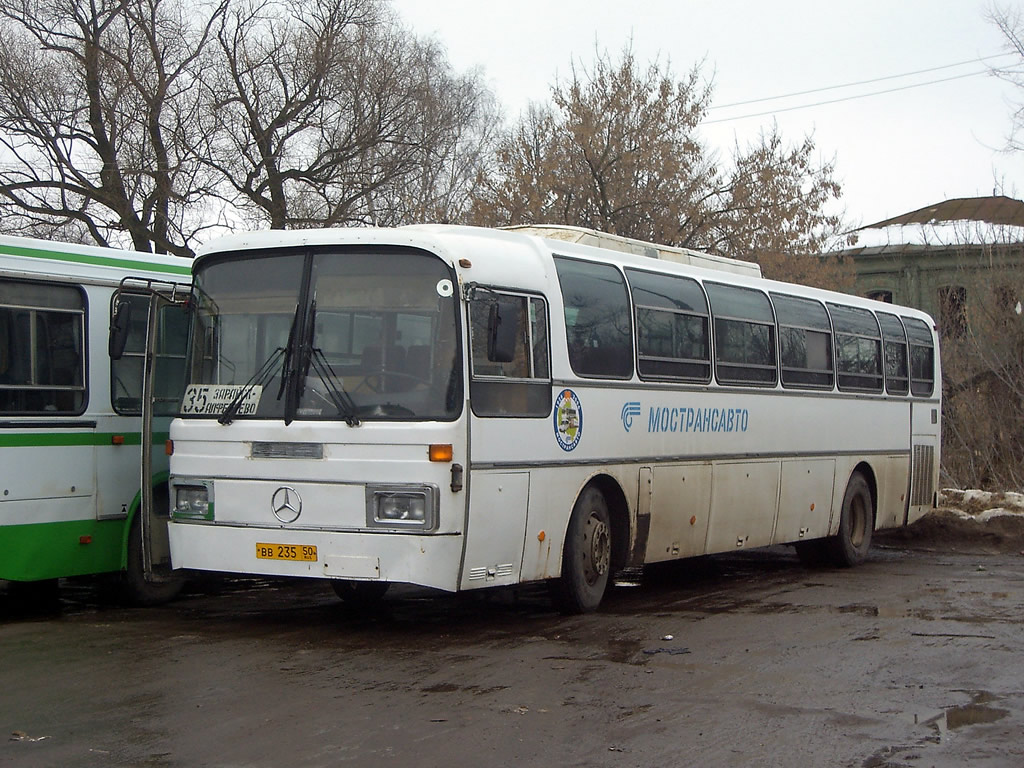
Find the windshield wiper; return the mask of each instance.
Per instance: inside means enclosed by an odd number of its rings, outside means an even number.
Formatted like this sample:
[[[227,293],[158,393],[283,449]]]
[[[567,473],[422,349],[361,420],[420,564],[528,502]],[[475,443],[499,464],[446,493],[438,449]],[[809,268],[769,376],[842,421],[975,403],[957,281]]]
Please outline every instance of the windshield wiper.
[[[286,348],[278,347],[264,363],[250,378],[243,386],[227,406],[224,411],[218,419],[219,423],[223,425],[230,424],[248,395],[257,385],[262,386],[274,375],[279,367],[278,363],[286,356]]]
[[[270,380],[280,367],[284,368],[281,378],[281,385],[276,399],[280,400],[286,384],[292,372],[290,364],[298,315],[297,305],[289,332],[288,341],[284,347],[277,347],[260,367],[249,379],[228,405],[218,419],[219,423],[223,425],[230,424],[248,395],[256,385],[262,386]]]
[[[312,348],[311,353],[312,366],[326,389],[331,400],[347,424],[352,427],[359,426],[360,422],[356,414],[357,406],[345,390],[334,382],[339,380],[320,348]]]
[[[356,405],[343,387],[339,387],[336,383],[339,379],[321,349],[313,346],[313,342],[316,314],[316,299],[311,302],[307,331],[303,346],[303,375],[301,379],[300,394],[304,391],[306,377],[311,366],[326,389],[332,403],[348,425],[352,427],[358,426],[360,422],[356,415]]]

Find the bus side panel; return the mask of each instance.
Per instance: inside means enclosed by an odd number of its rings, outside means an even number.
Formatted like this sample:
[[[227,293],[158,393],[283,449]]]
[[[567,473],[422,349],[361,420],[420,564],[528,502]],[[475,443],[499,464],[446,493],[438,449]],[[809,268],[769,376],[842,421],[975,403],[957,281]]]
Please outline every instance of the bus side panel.
[[[138,418],[122,417],[101,417],[97,420],[104,432],[109,432],[111,438],[106,445],[98,447],[96,459],[97,467],[97,494],[95,515],[100,519],[124,518],[128,514],[133,498],[138,495],[141,480],[140,465],[141,460],[140,425]],[[124,440],[121,444],[113,444],[114,435]],[[158,455],[164,456],[162,445]]]
[[[703,554],[705,550],[711,501],[712,467],[709,463],[660,466],[653,467],[652,476],[650,531],[647,542],[645,562],[651,563],[677,558],[684,558]]]
[[[873,460],[873,465],[876,469],[878,486],[875,527],[877,529],[896,527],[903,524],[906,507],[910,467],[910,457],[904,453],[902,454],[879,457]]]
[[[771,543],[777,509],[779,489],[780,461],[716,462],[713,468],[712,504],[709,525],[707,550],[709,554],[767,545]]]
[[[125,521],[121,520],[107,521],[84,520],[0,526],[0,579],[15,581],[32,581],[120,570]],[[27,512],[19,510],[22,517],[28,516]]]
[[[120,556],[112,557],[113,567],[106,567],[111,560],[106,548],[108,532],[115,540],[122,526],[116,525],[117,531],[99,530],[95,525],[95,432],[90,429],[55,433],[36,429],[17,431],[10,429],[0,436],[0,563],[0,579],[29,580],[77,575],[94,571],[118,569]]]
[[[773,542],[779,544],[824,537],[828,534],[834,485],[836,463],[834,459],[817,459],[813,460],[786,460],[782,462],[782,470],[779,511]]]
[[[470,509],[466,534],[466,544],[460,589],[513,584],[519,582],[522,565],[531,474],[524,472],[475,472],[470,483]]]

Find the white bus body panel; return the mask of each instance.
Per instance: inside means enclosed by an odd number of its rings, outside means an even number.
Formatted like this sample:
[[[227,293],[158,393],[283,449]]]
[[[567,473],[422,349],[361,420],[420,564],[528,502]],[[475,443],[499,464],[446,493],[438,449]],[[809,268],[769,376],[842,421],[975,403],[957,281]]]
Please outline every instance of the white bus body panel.
[[[536,293],[547,301],[553,398],[570,389],[581,402],[582,429],[578,442],[567,448],[558,441],[556,417],[484,418],[475,416],[468,401],[457,425],[369,424],[353,429],[337,423],[296,422],[287,427],[239,420],[226,428],[211,420],[177,420],[172,427],[174,479],[213,478],[217,524],[175,521],[170,527],[175,566],[240,572],[378,578],[458,590],[558,577],[569,514],[583,487],[600,475],[622,490],[632,552],[647,562],[835,535],[850,475],[864,464],[876,485],[878,528],[906,523],[912,449],[938,445],[938,426],[930,420],[939,400],[851,393],[648,382],[579,379],[569,367],[563,303],[551,256],[599,257],[607,263],[679,274],[869,307],[865,300],[764,281],[755,275],[669,265],[645,257],[506,232],[425,226],[389,231],[356,230],[240,235],[217,246],[219,251],[279,245],[345,243],[408,245],[432,251],[454,267],[462,287],[471,283]],[[441,491],[441,525],[437,533],[409,534],[348,530],[364,521],[361,489],[367,482],[430,482]],[[316,543],[337,565],[255,560],[255,544],[272,534],[287,537],[282,543]],[[324,462],[252,459],[249,452],[253,440],[323,442]],[[317,508],[296,527],[274,522],[268,496],[283,483],[292,485]],[[456,462],[465,467],[465,489],[450,492],[448,463],[430,467],[422,456],[431,442],[453,443]],[[930,499],[911,508],[910,520],[931,507]],[[934,488],[938,461],[925,473]]]

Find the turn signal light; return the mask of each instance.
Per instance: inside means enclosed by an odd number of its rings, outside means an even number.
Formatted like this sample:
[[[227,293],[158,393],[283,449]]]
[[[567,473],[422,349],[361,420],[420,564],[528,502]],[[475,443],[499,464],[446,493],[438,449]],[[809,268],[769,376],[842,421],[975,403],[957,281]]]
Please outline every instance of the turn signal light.
[[[111,438],[111,443],[116,446],[124,445],[125,441],[124,435],[114,434]]]
[[[428,454],[430,462],[450,462],[453,458],[453,446],[450,444],[430,444],[428,448]]]
[[[173,455],[174,446],[172,440],[168,439],[165,443],[165,455],[169,456]]]

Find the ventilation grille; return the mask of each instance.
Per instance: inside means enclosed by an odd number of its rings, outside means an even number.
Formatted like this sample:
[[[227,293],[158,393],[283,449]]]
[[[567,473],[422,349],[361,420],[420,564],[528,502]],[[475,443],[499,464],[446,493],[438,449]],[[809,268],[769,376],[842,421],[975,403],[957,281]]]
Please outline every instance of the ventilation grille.
[[[479,580],[492,581],[498,579],[508,579],[512,577],[513,573],[513,568],[512,564],[500,564],[495,566],[471,568],[468,575],[469,581],[475,581]]]
[[[926,445],[914,445],[912,456],[912,471],[911,506],[931,505],[935,489],[933,484],[935,452],[934,446]]]
[[[323,445],[319,443],[269,442],[252,442],[251,457],[256,458],[279,459],[323,459]]]

